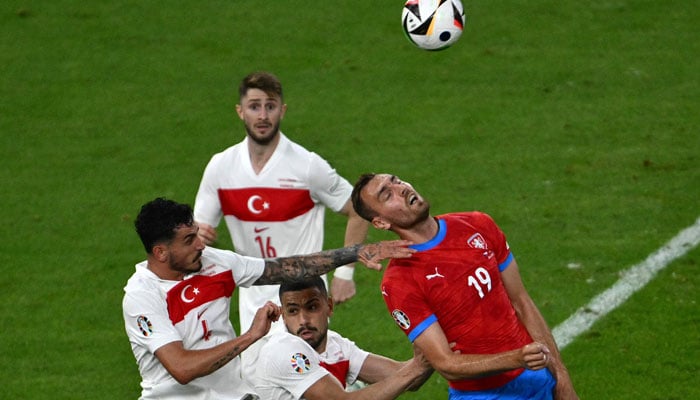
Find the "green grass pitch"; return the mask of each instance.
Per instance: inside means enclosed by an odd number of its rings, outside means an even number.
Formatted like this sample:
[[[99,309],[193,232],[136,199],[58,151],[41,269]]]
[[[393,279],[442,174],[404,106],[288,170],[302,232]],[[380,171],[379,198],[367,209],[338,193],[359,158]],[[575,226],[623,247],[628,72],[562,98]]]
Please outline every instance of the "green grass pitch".
[[[464,35],[454,47],[437,53],[418,50],[407,41],[400,29],[401,1],[206,1],[7,1],[0,5],[0,200],[5,217],[0,244],[0,371],[3,399],[134,399],[139,395],[139,375],[124,332],[121,310],[122,289],[135,264],[145,256],[131,224],[141,204],[159,195],[192,204],[203,168],[212,154],[241,139],[244,131],[234,112],[237,81],[252,70],[271,70],[282,79],[289,108],[282,128],[290,137],[325,157],[351,182],[368,170],[393,172],[411,182],[432,201],[434,213],[477,209],[490,213],[506,232],[527,286],[552,328],[616,281],[621,270],[641,261],[700,216],[700,8],[688,1],[464,1],[467,18]],[[698,249],[694,249],[660,273],[655,280],[562,351],[581,399],[683,399],[700,397],[697,380],[700,355]],[[385,311],[378,285],[381,273],[360,269],[356,274],[359,292],[354,301],[338,306],[331,325],[366,349],[397,358],[410,357],[410,345]],[[407,399],[446,399],[446,381],[436,375],[418,392],[401,396]],[[343,218],[327,216],[327,248],[342,245]],[[372,231],[371,241],[392,236]],[[218,245],[230,247],[225,234]]]

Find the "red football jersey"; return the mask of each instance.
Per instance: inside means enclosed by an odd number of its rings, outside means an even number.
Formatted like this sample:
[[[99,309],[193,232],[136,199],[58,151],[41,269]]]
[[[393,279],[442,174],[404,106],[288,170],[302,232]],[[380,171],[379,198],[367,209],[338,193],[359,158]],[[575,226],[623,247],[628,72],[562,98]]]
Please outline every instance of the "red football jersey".
[[[510,264],[512,257],[504,234],[488,215],[479,212],[450,213],[436,217],[439,224],[438,234],[431,241],[412,246],[419,251],[407,259],[395,259],[390,261],[382,281],[382,292],[389,311],[396,322],[412,342],[433,323],[439,323],[449,343],[456,343],[455,351],[459,350],[463,354],[491,354],[516,349],[532,342],[530,335],[518,318],[502,283],[500,272]],[[518,376],[523,370],[519,369],[483,378],[451,381],[450,386],[459,390],[483,390],[501,386]]]

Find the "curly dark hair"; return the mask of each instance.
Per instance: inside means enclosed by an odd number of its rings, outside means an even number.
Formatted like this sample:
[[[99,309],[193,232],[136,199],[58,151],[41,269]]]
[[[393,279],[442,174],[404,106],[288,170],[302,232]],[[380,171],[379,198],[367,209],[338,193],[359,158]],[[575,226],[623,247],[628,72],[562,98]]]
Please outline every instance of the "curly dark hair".
[[[136,230],[147,253],[151,254],[153,247],[160,243],[167,243],[173,240],[176,234],[176,228],[182,225],[192,226],[194,222],[192,209],[189,205],[178,203],[174,201],[163,198],[157,198],[143,205],[134,223]]]

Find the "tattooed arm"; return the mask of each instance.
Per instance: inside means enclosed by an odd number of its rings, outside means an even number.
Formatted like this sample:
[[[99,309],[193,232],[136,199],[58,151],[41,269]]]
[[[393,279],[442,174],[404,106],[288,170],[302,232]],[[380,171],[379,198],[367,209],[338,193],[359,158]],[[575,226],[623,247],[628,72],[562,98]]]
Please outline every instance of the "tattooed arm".
[[[371,269],[380,270],[382,266],[380,261],[389,258],[407,258],[415,251],[407,247],[412,242],[401,240],[397,240],[368,244],[359,244],[339,249],[325,251],[311,254],[286,257],[281,257],[265,260],[265,269],[262,276],[253,284],[257,285],[278,284],[284,282],[305,280],[310,277],[322,275],[340,266],[357,261],[361,262]]]

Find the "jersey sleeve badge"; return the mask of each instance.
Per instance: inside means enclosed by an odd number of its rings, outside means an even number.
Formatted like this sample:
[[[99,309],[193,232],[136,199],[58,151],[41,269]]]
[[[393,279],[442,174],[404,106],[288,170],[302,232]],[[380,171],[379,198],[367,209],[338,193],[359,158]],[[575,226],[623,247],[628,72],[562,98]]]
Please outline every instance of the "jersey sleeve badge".
[[[397,324],[401,329],[406,330],[411,326],[411,324],[410,320],[406,314],[402,311],[398,309],[395,309],[391,314]]]
[[[146,316],[140,315],[137,319],[136,323],[143,336],[146,337],[150,336],[153,332],[151,323]]]
[[[303,374],[309,371],[311,368],[310,362],[307,356],[302,353],[295,353],[291,358],[291,365],[294,371],[299,374]]]

